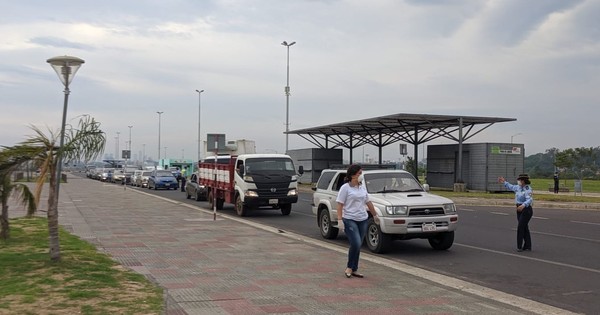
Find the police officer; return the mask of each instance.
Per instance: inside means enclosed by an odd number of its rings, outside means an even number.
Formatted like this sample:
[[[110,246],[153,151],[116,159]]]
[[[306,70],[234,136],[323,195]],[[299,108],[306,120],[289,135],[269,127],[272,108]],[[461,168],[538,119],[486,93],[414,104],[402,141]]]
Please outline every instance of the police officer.
[[[180,173],[181,186],[180,187],[181,192],[185,192],[186,178],[186,174],[187,168],[184,167],[182,171]]]
[[[529,176],[526,174],[520,174],[517,178],[517,184],[513,185],[506,181],[504,177],[499,177],[498,182],[503,184],[507,189],[515,192],[515,199],[518,223],[517,232],[517,252],[527,251],[531,251],[532,246],[531,243],[531,238],[528,224],[533,215],[532,203],[533,203],[532,191],[530,184]]]

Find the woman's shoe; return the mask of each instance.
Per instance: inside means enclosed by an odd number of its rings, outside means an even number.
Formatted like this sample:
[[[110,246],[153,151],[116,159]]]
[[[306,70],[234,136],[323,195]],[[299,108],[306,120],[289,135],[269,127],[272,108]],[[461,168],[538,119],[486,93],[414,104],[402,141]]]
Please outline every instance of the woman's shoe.
[[[346,274],[344,275],[348,278],[352,278],[350,277],[354,274],[353,273],[350,268],[347,268],[344,273]]]
[[[360,273],[356,272],[352,272],[351,275],[352,276],[359,278],[364,278],[364,275]]]

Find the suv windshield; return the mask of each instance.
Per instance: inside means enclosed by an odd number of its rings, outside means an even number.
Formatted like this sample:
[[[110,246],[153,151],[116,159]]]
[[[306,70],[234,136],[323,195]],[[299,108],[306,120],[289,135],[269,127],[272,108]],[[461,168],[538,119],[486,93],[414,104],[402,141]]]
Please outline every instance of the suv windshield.
[[[365,174],[364,176],[368,193],[404,192],[422,192],[423,190],[419,183],[414,178],[412,175],[405,173],[400,173],[392,172],[390,173],[381,173]]]
[[[291,159],[287,158],[252,158],[246,160],[245,163],[246,175],[267,175],[275,173],[278,174],[292,175],[296,175],[293,163]]]

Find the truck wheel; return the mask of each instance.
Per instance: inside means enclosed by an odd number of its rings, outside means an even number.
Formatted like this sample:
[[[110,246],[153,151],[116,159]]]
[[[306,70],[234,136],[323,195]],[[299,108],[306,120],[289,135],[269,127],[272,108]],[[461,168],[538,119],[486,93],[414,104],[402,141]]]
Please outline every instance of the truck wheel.
[[[446,250],[450,248],[453,244],[454,238],[454,231],[450,232],[446,232],[437,234],[429,238],[428,239],[431,246],[433,248],[437,250]]]
[[[235,209],[237,214],[242,217],[247,215],[248,210],[246,206],[244,204],[239,195],[237,195],[236,198]]]
[[[292,207],[292,204],[282,204],[281,206],[280,204],[281,214],[285,216],[290,215]]]
[[[319,227],[322,237],[326,239],[334,239],[338,236],[339,230],[338,228],[332,226],[331,220],[328,212],[326,208],[320,212],[319,219]]]
[[[372,218],[369,220],[366,238],[367,246],[371,252],[382,254],[388,251],[391,244],[392,239],[391,239],[390,235],[386,234],[382,232],[379,225],[374,222]]]

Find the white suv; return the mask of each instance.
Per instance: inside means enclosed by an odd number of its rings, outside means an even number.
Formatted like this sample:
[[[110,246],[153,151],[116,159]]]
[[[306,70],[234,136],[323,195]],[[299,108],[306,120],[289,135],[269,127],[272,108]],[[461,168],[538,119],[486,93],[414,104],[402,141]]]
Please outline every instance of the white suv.
[[[366,240],[368,248],[374,253],[383,253],[388,250],[393,240],[400,239],[426,238],[434,249],[445,250],[451,247],[453,243],[458,220],[455,204],[449,199],[428,193],[429,188],[426,184],[422,186],[410,173],[400,170],[363,170],[365,184],[371,200],[380,218],[380,225],[376,224],[370,219]],[[312,211],[316,215],[321,234],[325,239],[333,239],[337,237],[339,230],[337,226],[337,207],[336,198],[340,188],[344,184],[345,170],[323,170],[314,190]]]

